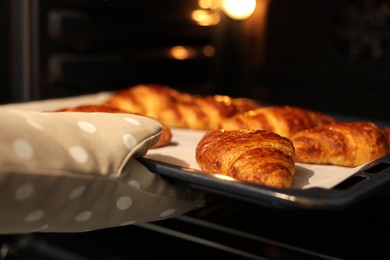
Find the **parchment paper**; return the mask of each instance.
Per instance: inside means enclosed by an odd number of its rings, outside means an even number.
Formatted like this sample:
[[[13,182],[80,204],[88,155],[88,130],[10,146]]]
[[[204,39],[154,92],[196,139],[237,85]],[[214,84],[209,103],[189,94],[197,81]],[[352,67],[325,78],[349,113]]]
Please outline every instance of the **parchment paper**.
[[[199,170],[200,169],[196,162],[195,155],[196,146],[204,134],[204,131],[180,129],[171,129],[172,133],[172,144],[168,146],[149,150],[145,157],[152,159],[185,167],[193,168]],[[352,168],[326,165],[316,165],[296,163],[296,173],[292,188],[303,189],[313,187],[331,188],[344,180],[358,171],[364,165]]]

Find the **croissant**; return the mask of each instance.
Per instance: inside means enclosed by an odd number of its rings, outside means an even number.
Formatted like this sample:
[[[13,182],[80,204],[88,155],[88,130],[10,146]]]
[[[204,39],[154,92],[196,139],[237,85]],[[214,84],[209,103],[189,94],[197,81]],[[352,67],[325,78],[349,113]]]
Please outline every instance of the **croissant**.
[[[387,141],[390,147],[390,127],[382,127],[382,129],[385,135]]]
[[[85,105],[76,106],[72,107],[68,107],[56,110],[56,112],[98,112],[117,113],[130,113],[128,112],[115,107],[105,104],[91,105],[87,104]],[[172,135],[170,128],[164,125],[162,125],[162,132],[156,144],[154,144],[152,148],[155,148],[165,146],[171,143]]]
[[[324,114],[320,112],[310,110],[291,106],[269,106],[265,107],[260,107],[243,113],[237,114],[229,118],[224,119],[219,127],[226,130],[245,129],[260,129],[274,132],[288,138],[299,131],[321,125],[328,124],[335,121],[335,119],[329,115]]]
[[[218,95],[208,95],[210,96],[194,95],[177,91],[171,87],[160,85],[143,85],[141,84],[124,89],[112,94],[108,99],[106,103],[112,106],[134,113],[151,117],[170,127],[197,129],[205,130],[214,129],[219,125],[222,119],[254,108],[260,106],[257,102],[253,100],[245,98],[232,98],[228,96]]]
[[[224,130],[220,129],[208,131],[199,142],[196,148],[196,161],[202,171],[210,173],[226,175],[241,180],[272,187],[281,188],[287,188],[291,187],[295,171],[295,167],[294,148],[290,140],[275,133],[263,130]]]
[[[302,131],[294,135],[291,139],[294,145],[296,152],[296,162],[319,164],[329,164],[341,166],[353,167],[361,165],[386,155],[389,151],[389,146],[384,133],[378,126],[371,122],[336,122],[328,125],[316,127]]]

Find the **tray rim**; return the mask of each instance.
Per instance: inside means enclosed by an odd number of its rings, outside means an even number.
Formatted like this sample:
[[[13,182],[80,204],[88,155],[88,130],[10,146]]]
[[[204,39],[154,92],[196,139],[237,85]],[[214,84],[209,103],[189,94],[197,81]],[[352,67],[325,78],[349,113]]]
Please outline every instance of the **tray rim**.
[[[390,180],[390,154],[387,155],[371,162],[366,165],[334,187],[329,189],[318,187],[313,187],[305,189],[287,188],[277,188],[269,187],[237,180],[233,182],[221,179],[212,174],[207,173],[194,169],[180,166],[143,157],[137,159],[152,172],[156,174],[172,180],[177,181],[196,189],[250,202],[255,204],[279,208],[295,208],[318,209],[340,209],[345,208],[355,203],[368,196],[387,184]],[[385,168],[377,172],[371,172],[369,171],[381,165]],[[359,180],[346,187],[341,187],[357,177]]]

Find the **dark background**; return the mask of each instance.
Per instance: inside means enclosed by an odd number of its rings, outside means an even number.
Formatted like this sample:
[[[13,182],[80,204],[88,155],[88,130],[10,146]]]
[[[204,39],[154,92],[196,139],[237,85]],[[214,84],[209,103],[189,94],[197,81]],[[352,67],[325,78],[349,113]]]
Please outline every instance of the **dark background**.
[[[193,11],[200,8],[196,0],[133,1],[73,0],[10,1],[2,0],[1,4],[1,65],[1,102],[18,101],[75,95],[103,90],[114,90],[140,83],[151,83],[166,84],[181,90],[196,93],[214,93],[257,98],[261,102],[294,105],[340,114],[384,121],[390,120],[387,106],[390,81],[390,56],[389,1],[327,1],[293,0],[258,1],[258,8],[249,19],[242,21],[232,20],[221,12],[210,10],[220,15],[220,22],[212,26],[200,26],[190,17]],[[192,48],[196,54],[185,60],[174,59],[168,54],[171,47],[180,45]],[[213,46],[215,54],[207,57],[202,51],[205,46]],[[27,6],[27,15],[21,15],[23,2],[31,2]],[[23,95],[27,88],[31,92]],[[21,17],[27,21],[23,24]]]

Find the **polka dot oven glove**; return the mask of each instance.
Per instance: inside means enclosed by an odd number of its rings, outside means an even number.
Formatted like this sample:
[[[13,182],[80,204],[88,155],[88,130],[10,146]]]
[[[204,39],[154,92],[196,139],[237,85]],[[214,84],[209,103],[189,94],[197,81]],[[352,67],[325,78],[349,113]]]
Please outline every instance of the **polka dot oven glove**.
[[[136,158],[144,155],[158,140],[162,127],[158,122],[148,118],[135,115],[106,113],[56,112],[51,113],[16,110],[0,111],[1,132],[0,142],[0,233],[53,232],[77,232],[159,220],[183,214],[202,204],[201,194],[184,186],[171,183],[146,169]]]

